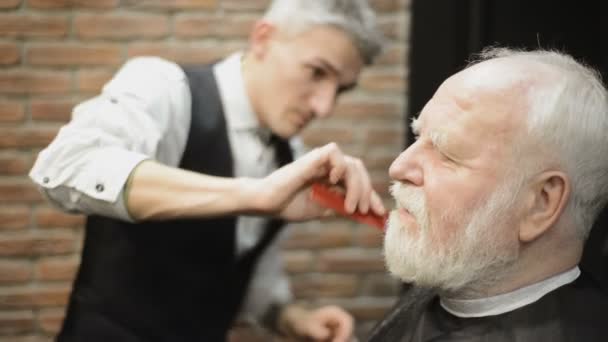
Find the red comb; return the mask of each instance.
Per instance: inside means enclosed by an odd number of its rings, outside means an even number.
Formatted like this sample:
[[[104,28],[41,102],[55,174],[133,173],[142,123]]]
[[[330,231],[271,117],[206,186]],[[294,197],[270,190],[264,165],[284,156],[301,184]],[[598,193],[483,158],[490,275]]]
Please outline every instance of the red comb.
[[[337,213],[341,215],[354,220],[374,227],[384,232],[384,225],[389,215],[380,216],[373,213],[371,211],[367,214],[362,214],[358,212],[355,212],[351,214],[347,213],[344,207],[345,197],[344,195],[332,190],[325,185],[318,183],[312,184],[311,196],[313,200],[322,206],[333,210]]]

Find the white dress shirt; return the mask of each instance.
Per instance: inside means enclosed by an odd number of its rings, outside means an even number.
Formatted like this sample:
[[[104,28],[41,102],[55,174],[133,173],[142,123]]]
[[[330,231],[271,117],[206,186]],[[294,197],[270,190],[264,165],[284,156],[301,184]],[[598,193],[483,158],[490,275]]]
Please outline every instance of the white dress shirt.
[[[461,299],[440,298],[440,305],[447,311],[456,316],[465,318],[472,317],[482,317],[498,315],[512,311],[535,302],[547,294],[562,286],[570,283],[577,279],[580,275],[580,269],[576,267],[567,271],[546,279],[542,281],[516,290],[508,293],[486,298],[465,300]]]
[[[132,222],[123,199],[124,185],[130,173],[142,160],[153,159],[165,165],[177,167],[185,150],[190,124],[191,95],[187,79],[182,69],[174,63],[155,57],[140,57],[128,61],[104,87],[100,95],[75,107],[71,121],[61,129],[53,142],[40,153],[29,175],[52,203],[66,211],[107,216]],[[265,142],[271,132],[261,127],[249,101],[241,71],[241,54],[237,53],[215,65],[213,70],[217,81],[225,115],[229,141],[233,152],[235,177],[263,177],[275,169],[277,164],[274,152]],[[286,236],[283,232],[261,257],[250,286],[241,314],[242,318],[259,318],[271,303],[284,303],[291,299],[288,279],[283,270],[278,242]],[[238,256],[252,248],[261,237],[266,218],[242,216],[237,219],[237,242],[235,248]],[[295,139],[292,144],[300,153],[303,145]]]

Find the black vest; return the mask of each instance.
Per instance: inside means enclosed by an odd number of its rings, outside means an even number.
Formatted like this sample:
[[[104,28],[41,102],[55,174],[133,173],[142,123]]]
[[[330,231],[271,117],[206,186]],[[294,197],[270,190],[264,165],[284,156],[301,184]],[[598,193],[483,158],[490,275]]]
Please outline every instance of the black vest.
[[[271,221],[257,246],[237,259],[235,254],[236,216],[201,220],[178,220],[132,224],[104,217],[89,216],[86,223],[86,232],[81,264],[76,278],[63,328],[57,340],[67,341],[223,341],[227,331],[240,308],[258,258],[272,241],[283,225],[282,221]],[[192,120],[186,147],[179,168],[211,175],[227,177],[233,176],[233,163],[220,96],[211,67],[183,68],[188,78],[192,98]],[[279,141],[276,145],[278,159],[281,165],[291,161],[291,152],[286,141]]]

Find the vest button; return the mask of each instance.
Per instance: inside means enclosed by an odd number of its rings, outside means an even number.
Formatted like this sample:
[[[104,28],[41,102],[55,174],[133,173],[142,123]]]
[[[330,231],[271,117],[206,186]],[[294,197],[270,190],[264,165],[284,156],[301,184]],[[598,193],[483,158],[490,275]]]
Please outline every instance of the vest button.
[[[97,184],[95,187],[96,191],[99,192],[103,192],[105,188],[103,184]]]

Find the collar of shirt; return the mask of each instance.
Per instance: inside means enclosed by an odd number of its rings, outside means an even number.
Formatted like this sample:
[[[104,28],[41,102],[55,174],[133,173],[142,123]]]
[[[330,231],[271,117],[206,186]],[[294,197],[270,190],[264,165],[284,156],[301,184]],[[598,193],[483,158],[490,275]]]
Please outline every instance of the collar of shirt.
[[[228,129],[236,131],[253,131],[264,141],[268,142],[270,140],[271,130],[261,126],[258,118],[252,107],[245,85],[244,78],[242,72],[242,64],[243,52],[236,52],[214,66],[214,72],[217,82],[227,122]]]
[[[468,300],[445,298],[440,298],[440,303],[443,308],[450,313],[456,316],[466,318],[492,316],[501,314],[515,310],[524,306],[535,302],[548,293],[562,286],[570,283],[577,279],[580,274],[580,270],[577,266],[570,270],[559,274],[539,282],[516,290],[508,293],[486,298]]]

